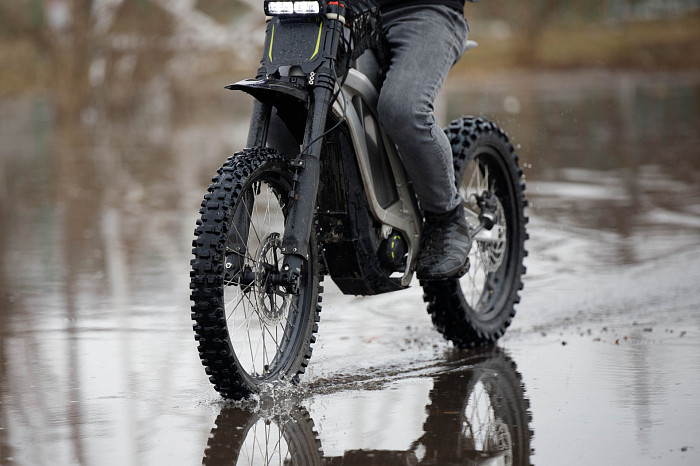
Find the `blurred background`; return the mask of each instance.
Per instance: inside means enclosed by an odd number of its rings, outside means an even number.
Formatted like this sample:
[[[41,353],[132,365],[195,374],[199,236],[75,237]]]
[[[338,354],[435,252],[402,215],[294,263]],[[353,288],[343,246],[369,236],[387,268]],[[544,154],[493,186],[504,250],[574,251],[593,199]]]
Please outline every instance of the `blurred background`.
[[[215,397],[198,362],[189,324],[188,273],[191,241],[199,204],[209,180],[226,157],[244,146],[250,102],[248,96],[224,90],[224,85],[254,75],[262,47],[264,19],[261,0],[0,0],[0,458],[37,465],[53,457],[82,464],[114,454],[132,464],[177,455],[179,432],[192,432],[191,424],[209,426],[212,413],[190,405],[193,398],[210,404]],[[471,36],[480,46],[466,54],[452,72],[437,105],[443,123],[466,113],[495,119],[508,132],[517,149],[528,181],[533,225],[567,229],[562,236],[535,235],[529,287],[550,278],[536,266],[575,257],[576,263],[605,267],[632,266],[699,246],[700,226],[700,0],[486,0],[465,5]],[[595,248],[579,247],[578,239],[598,237]],[[154,430],[167,433],[157,441],[141,433]],[[207,427],[193,433],[205,445]],[[562,242],[572,247],[557,252]]]
[[[150,240],[143,235],[143,222],[164,222],[155,226],[160,234],[173,234],[173,209],[191,213],[197,198],[223,157],[242,147],[250,104],[248,97],[223,90],[224,85],[254,74],[260,53],[264,18],[257,0],[8,0],[0,2],[0,192],[2,199],[3,254],[18,254],[40,225],[44,235],[59,227],[67,246],[84,252],[65,251],[65,257],[78,272],[89,272],[105,254],[98,217],[82,215],[108,208],[132,223],[120,231],[132,244]],[[698,89],[700,70],[700,0],[534,0],[528,3],[487,1],[465,6],[472,38],[481,44],[456,65],[438,104],[443,123],[463,114],[480,114],[499,121],[518,145],[528,177],[542,177],[564,167],[637,170],[650,157],[663,153],[663,169],[688,182],[696,180],[697,157],[683,157],[689,152],[697,153]],[[31,228],[16,228],[20,221],[30,222]],[[84,238],[80,245],[69,240],[75,237]]]

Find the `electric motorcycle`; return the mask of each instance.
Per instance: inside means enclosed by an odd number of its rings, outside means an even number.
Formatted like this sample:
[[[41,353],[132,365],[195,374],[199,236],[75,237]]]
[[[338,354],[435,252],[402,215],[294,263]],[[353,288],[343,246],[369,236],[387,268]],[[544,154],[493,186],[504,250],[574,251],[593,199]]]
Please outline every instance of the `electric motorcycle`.
[[[387,56],[378,8],[371,0],[327,1],[264,1],[267,24],[263,53],[256,77],[231,84],[228,89],[247,92],[254,100],[246,148],[229,158],[217,172],[203,199],[196,228],[191,265],[192,317],[200,358],[215,389],[225,398],[241,399],[259,391],[264,384],[280,381],[298,383],[309,362],[321,312],[322,277],[329,275],[343,294],[371,295],[405,289],[411,284],[421,243],[423,215],[394,143],[387,136],[377,120],[376,106]],[[495,124],[480,118],[464,117],[451,122],[445,130],[452,145],[456,186],[464,201],[472,239],[469,270],[459,279],[420,281],[435,329],[458,347],[472,347],[494,342],[503,334],[513,318],[523,281],[526,231],[524,182],[514,150],[505,133]]]

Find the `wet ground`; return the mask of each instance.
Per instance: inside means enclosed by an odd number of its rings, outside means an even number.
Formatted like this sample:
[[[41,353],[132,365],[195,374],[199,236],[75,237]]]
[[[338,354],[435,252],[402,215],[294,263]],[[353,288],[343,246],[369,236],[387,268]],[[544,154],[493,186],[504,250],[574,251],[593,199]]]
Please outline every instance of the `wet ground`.
[[[211,174],[241,138],[247,124],[237,97],[206,104],[206,110],[162,93],[148,92],[124,115],[94,104],[72,122],[60,119],[47,95],[0,100],[0,464],[166,464],[277,463],[289,454],[298,464],[700,464],[700,285],[700,79],[696,76],[590,73],[518,76],[473,83],[481,92],[464,92],[464,83],[451,82],[441,108],[446,120],[472,109],[498,121],[509,131],[524,163],[531,205],[526,284],[514,323],[497,347],[471,352],[455,351],[432,328],[418,288],[373,298],[342,297],[327,279],[320,331],[311,364],[299,388],[273,388],[253,405],[225,404],[210,386],[198,358],[190,322],[188,278],[191,239],[199,202]]]

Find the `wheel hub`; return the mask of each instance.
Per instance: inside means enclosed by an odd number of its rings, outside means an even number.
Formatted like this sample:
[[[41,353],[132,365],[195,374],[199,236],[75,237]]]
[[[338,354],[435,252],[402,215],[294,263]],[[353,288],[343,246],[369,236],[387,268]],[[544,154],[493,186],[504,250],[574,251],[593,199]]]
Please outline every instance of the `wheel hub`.
[[[482,229],[475,235],[474,239],[477,243],[483,261],[486,268],[486,272],[491,273],[497,271],[501,265],[504,259],[506,244],[506,233],[505,214],[503,206],[498,196],[488,191],[484,191],[481,196],[476,196],[476,202],[480,210],[479,218],[481,224],[487,227]]]
[[[256,256],[256,260],[254,269],[255,275],[255,285],[254,290],[257,312],[261,320],[268,325],[276,325],[285,316],[291,305],[292,297],[279,283],[279,269],[281,265],[282,251],[281,253],[282,239],[279,233],[271,233],[264,238]]]

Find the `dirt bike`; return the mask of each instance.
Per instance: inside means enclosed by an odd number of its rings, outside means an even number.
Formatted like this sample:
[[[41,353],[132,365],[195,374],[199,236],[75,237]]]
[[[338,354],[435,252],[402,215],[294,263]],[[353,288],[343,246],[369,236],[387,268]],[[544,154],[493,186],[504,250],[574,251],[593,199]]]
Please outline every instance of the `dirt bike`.
[[[192,316],[200,358],[215,389],[225,398],[241,399],[259,391],[262,385],[277,381],[298,383],[309,362],[321,312],[322,277],[328,274],[343,294],[370,295],[405,289],[411,284],[420,247],[423,215],[396,148],[377,120],[376,105],[386,56],[378,8],[371,0],[331,1],[269,1],[264,2],[267,24],[263,54],[256,78],[240,81],[226,88],[245,92],[255,97],[246,148],[228,159],[213,178],[202,203],[195,231],[191,277]],[[445,130],[452,145],[457,188],[465,203],[472,239],[469,271],[460,279],[420,281],[435,328],[458,347],[475,347],[498,340],[511,322],[522,285],[526,217],[523,174],[506,134],[493,123],[480,118],[464,117],[453,121]]]

